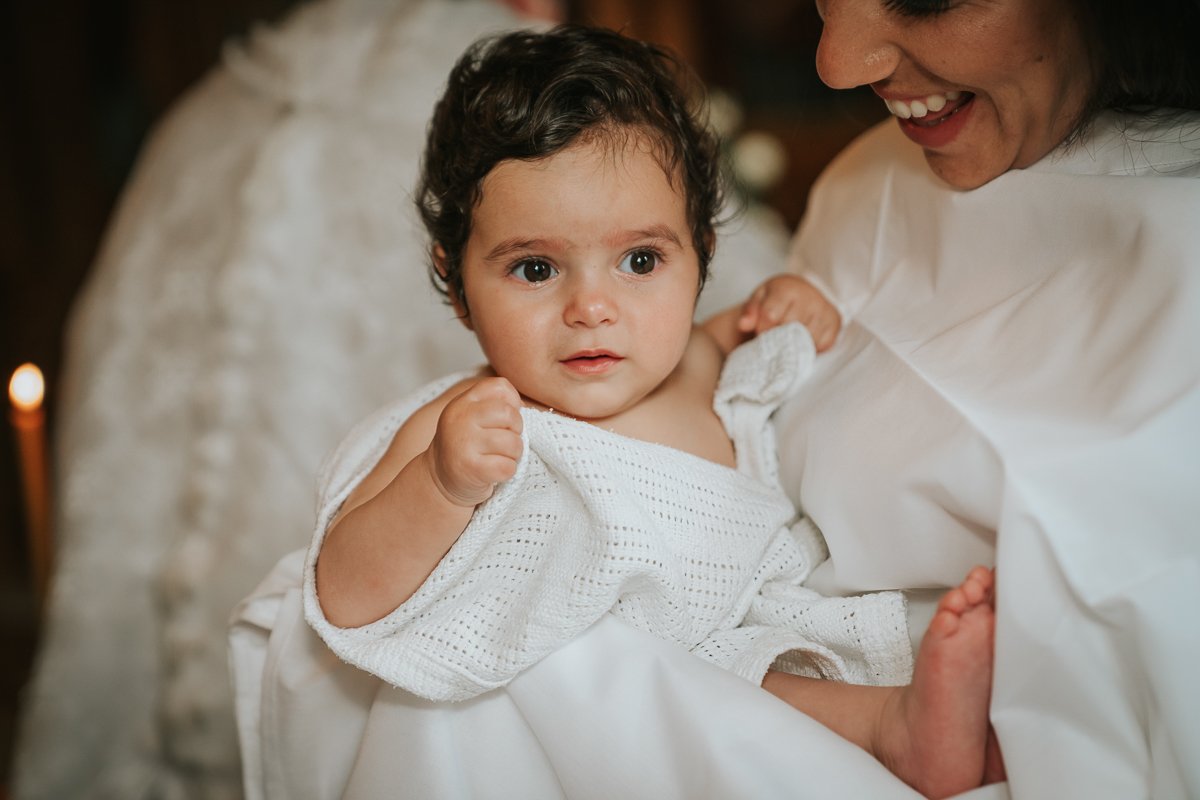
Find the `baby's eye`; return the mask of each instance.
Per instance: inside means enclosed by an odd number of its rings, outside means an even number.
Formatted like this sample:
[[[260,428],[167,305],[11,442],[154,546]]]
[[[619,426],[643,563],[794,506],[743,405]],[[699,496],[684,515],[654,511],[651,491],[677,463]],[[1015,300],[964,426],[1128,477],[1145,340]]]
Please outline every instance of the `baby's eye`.
[[[546,281],[558,274],[558,270],[546,261],[538,259],[529,259],[520,262],[514,266],[510,273],[519,280],[530,283],[537,283]]]
[[[642,275],[648,274],[655,269],[659,262],[659,256],[651,250],[638,250],[632,252],[623,259],[620,265],[621,271]]]

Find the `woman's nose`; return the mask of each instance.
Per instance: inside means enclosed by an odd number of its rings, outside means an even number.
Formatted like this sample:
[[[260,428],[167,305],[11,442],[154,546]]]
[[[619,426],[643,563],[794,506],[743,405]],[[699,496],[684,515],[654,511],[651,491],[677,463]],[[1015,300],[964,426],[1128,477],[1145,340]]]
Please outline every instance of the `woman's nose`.
[[[889,11],[881,0],[826,0],[818,3],[824,23],[816,55],[816,68],[823,82],[834,89],[847,89],[887,79],[895,70],[900,60],[900,48],[892,36],[894,28]]]
[[[615,322],[617,318],[616,304],[611,292],[594,280],[579,280],[571,288],[570,295],[564,308],[564,320],[568,325],[575,326],[594,327]]]

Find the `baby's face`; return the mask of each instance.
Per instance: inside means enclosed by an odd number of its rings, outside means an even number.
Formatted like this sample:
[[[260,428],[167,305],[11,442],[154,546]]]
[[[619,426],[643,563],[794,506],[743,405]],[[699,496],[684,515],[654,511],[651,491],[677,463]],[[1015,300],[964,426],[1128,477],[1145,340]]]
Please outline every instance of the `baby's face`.
[[[493,369],[532,402],[581,419],[600,421],[630,408],[654,391],[678,366],[690,335],[700,273],[683,196],[677,191],[645,142],[634,139],[625,144],[583,142],[537,162],[504,161],[486,176],[464,253],[462,273],[469,320]]]

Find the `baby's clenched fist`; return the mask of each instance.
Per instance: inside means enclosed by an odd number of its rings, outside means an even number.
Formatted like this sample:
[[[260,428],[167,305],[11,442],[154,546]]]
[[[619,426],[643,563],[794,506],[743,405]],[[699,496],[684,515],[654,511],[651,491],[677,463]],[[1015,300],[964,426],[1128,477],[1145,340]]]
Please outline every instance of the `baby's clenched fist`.
[[[447,404],[440,415],[435,434],[427,452],[433,480],[446,499],[457,505],[473,507],[489,498],[497,484],[513,477],[523,449],[521,437],[523,422],[520,412],[522,405],[521,396],[507,379],[495,377],[482,379]]]

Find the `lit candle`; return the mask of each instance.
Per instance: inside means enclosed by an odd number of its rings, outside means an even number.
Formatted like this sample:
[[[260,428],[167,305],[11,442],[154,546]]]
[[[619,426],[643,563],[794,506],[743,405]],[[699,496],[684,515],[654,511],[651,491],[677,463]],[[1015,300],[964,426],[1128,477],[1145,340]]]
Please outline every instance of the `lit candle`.
[[[50,499],[43,402],[45,386],[42,373],[35,365],[26,363],[15,370],[9,382],[10,416],[15,432],[28,533],[29,552],[32,565],[34,585],[39,599],[44,598],[49,576],[52,549],[50,521]]]

